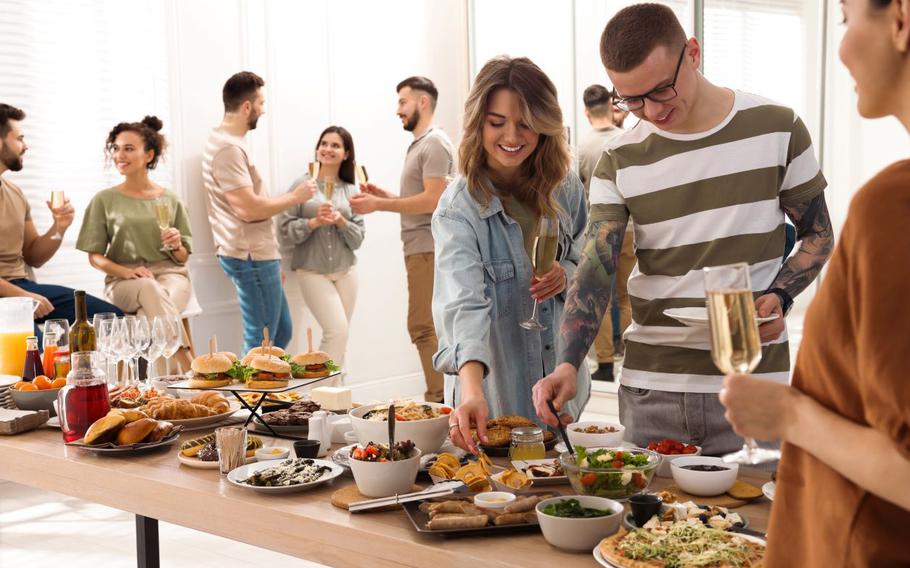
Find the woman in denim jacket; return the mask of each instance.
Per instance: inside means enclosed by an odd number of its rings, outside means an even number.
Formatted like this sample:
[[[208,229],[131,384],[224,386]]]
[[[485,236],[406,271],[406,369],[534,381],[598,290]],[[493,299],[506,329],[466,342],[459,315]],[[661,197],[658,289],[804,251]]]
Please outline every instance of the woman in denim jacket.
[[[439,349],[434,358],[435,367],[446,374],[445,401],[457,408],[450,419],[450,433],[454,443],[473,452],[477,450],[469,430],[475,424],[481,441],[487,441],[485,424],[489,416],[516,415],[533,417],[532,386],[555,367],[566,285],[578,263],[587,216],[582,183],[570,170],[571,158],[564,132],[555,86],[530,59],[502,57],[491,59],[478,74],[465,106],[464,136],[460,147],[459,168],[464,175],[446,188],[432,219],[436,264],[432,313],[439,338]],[[545,215],[559,219],[559,244],[556,262],[548,273],[535,278],[530,257],[538,219]],[[577,417],[588,400],[591,380],[585,366],[579,371],[577,395],[563,410]],[[529,331],[518,325],[530,316],[534,300],[541,301],[538,312],[544,331]]]

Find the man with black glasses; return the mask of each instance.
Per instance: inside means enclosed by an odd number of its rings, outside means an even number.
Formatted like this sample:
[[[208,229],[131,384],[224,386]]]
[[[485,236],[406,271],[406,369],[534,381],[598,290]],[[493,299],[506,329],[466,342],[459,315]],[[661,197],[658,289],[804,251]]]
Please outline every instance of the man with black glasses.
[[[620,420],[626,427],[626,438],[638,446],[668,438],[701,445],[705,454],[719,455],[736,449],[743,443],[727,423],[718,397],[723,377],[712,361],[707,325],[689,327],[666,314],[666,310],[706,306],[702,267],[744,262],[749,265],[758,316],[779,316],[759,327],[763,356],[754,374],[786,383],[789,377],[789,352],[783,319],[794,298],[814,280],[833,249],[833,235],[823,192],[827,184],[820,170],[806,128],[793,110],[758,96],[713,85],[699,71],[701,49],[697,39],[687,37],[671,9],[657,4],[637,4],[621,10],[607,25],[601,40],[601,57],[614,87],[614,104],[642,120],[608,144],[593,173],[590,188],[591,209],[589,237],[584,254],[569,289],[562,329],[562,365],[535,386],[535,407],[543,420],[556,424],[545,403],[552,398],[558,405],[574,396],[574,374],[594,340],[612,290],[626,228],[630,221],[635,234],[637,263],[627,283],[634,319],[624,336],[626,350],[619,399]],[[798,250],[784,262],[785,215],[796,225],[800,241]]]

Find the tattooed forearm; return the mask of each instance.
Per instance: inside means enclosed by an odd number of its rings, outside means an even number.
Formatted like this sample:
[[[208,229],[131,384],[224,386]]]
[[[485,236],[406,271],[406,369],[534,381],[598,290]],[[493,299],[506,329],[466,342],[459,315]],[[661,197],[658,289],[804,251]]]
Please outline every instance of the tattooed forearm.
[[[601,221],[591,223],[580,261],[570,284],[564,310],[564,316],[561,328],[562,345],[561,362],[568,362],[577,368],[581,365],[597,334],[602,321],[603,315],[611,297],[627,222],[623,221]]]
[[[790,207],[785,207],[784,211],[793,222],[797,230],[797,238],[799,242],[799,248],[784,264],[771,287],[782,288],[793,298],[803,291],[817,276],[830,255],[834,244],[834,237],[829,214],[823,192],[809,202]]]

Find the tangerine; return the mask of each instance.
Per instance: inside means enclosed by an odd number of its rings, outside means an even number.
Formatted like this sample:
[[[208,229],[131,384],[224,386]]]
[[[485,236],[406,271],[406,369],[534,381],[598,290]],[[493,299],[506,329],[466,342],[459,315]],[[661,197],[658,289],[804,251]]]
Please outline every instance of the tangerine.
[[[40,390],[44,390],[52,388],[52,382],[47,376],[43,375],[39,375],[34,378],[33,383]]]
[[[31,382],[23,381],[17,384],[17,390],[22,391],[35,391],[39,390],[37,386]]]
[[[55,379],[52,381],[51,386],[52,389],[56,389],[64,387],[66,384],[66,378],[64,377],[60,377]]]

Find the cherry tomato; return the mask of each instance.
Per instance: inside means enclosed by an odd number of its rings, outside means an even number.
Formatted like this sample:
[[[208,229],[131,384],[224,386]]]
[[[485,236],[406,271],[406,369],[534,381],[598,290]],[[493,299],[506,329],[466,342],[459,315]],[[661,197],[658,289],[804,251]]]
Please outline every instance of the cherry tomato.
[[[592,485],[596,481],[597,477],[595,473],[587,473],[581,477],[581,481],[583,485]]]
[[[646,481],[643,475],[639,473],[634,473],[632,479],[633,484],[640,489],[644,489],[646,485]]]

